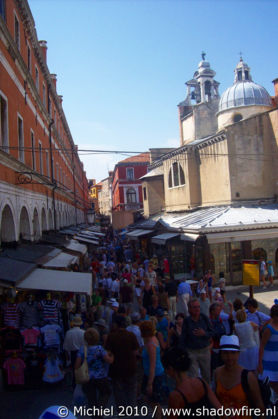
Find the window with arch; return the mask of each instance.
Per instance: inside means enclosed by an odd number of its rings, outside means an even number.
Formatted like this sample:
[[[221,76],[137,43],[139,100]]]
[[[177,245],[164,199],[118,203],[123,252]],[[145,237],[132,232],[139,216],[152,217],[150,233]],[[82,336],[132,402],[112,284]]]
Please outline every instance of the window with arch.
[[[236,122],[234,123],[241,121],[243,119],[242,115],[238,113],[239,114],[235,114],[233,117],[233,122]]]
[[[185,184],[185,178],[184,171],[181,166],[180,163],[176,162],[174,162],[171,167],[169,172],[168,179],[168,187],[170,188],[183,185]]]
[[[137,201],[136,196],[136,192],[134,188],[130,188],[128,189],[127,190],[126,195],[127,203],[136,203]]]

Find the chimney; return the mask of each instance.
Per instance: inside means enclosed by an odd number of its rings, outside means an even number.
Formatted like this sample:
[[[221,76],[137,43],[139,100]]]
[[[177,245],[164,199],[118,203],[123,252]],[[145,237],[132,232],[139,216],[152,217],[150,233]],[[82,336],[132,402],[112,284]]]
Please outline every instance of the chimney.
[[[62,95],[58,95],[60,104],[61,106],[63,101],[63,96]]]
[[[47,62],[47,41],[43,40],[41,40],[40,42],[39,40],[39,45],[40,45],[43,56],[45,63]]]
[[[55,74],[50,74],[51,79],[55,89],[55,91],[57,91],[56,86],[57,88],[57,75]]]

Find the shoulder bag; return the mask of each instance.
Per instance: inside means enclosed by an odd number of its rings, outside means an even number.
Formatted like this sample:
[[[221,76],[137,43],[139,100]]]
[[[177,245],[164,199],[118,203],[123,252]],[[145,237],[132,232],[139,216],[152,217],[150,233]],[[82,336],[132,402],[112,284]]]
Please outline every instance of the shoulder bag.
[[[87,360],[87,346],[84,346],[84,360],[81,366],[77,369],[75,369],[75,378],[76,384],[84,384],[88,382],[90,380],[89,371]]]

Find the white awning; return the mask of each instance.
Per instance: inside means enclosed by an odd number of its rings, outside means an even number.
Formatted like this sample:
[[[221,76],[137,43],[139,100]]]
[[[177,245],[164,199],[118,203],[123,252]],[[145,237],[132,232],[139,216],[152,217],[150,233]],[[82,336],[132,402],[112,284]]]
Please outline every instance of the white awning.
[[[242,241],[260,240],[265,239],[274,238],[278,238],[278,228],[276,229],[263,229],[249,230],[235,231],[215,233],[207,233],[206,235],[209,244],[216,243],[222,243]]]
[[[151,243],[162,245],[166,243],[166,241],[179,236],[179,233],[165,233],[152,237],[151,241],[153,242]]]
[[[126,234],[130,240],[135,240],[139,237],[145,235],[151,234],[154,231],[150,230],[137,229],[132,231],[131,231]]]
[[[35,269],[32,273],[21,282],[17,284],[17,288],[24,289],[43,290],[56,291],[67,292],[86,293],[90,295],[92,294],[92,290],[91,286],[92,282],[92,277],[90,273],[86,273],[63,271],[52,270],[44,269]]]
[[[198,234],[190,233],[183,233],[181,234],[180,235],[180,239],[184,241],[186,241],[195,242],[199,236]]]
[[[60,254],[42,265],[45,267],[50,268],[67,268],[71,265],[75,263],[78,263],[79,259],[78,257],[67,253],[61,252]]]
[[[94,230],[91,230],[87,229],[89,230],[84,230],[80,231],[80,233],[89,234],[95,235],[98,236],[105,237],[105,234]]]
[[[87,246],[79,243],[79,242],[75,240],[71,240],[68,245],[65,246],[68,250],[80,253],[83,255],[86,254],[87,250]]]
[[[73,237],[80,242],[83,242],[95,245],[99,245],[99,242],[96,240],[91,239],[83,237],[76,235],[78,236]]]

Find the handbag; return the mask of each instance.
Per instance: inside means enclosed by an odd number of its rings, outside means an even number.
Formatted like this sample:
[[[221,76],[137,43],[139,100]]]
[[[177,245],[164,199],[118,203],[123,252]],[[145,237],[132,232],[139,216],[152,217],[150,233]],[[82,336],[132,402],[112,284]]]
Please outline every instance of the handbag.
[[[89,371],[87,360],[87,346],[84,346],[84,360],[82,364],[79,368],[75,369],[75,378],[76,384],[84,384],[88,382],[90,380]]]

